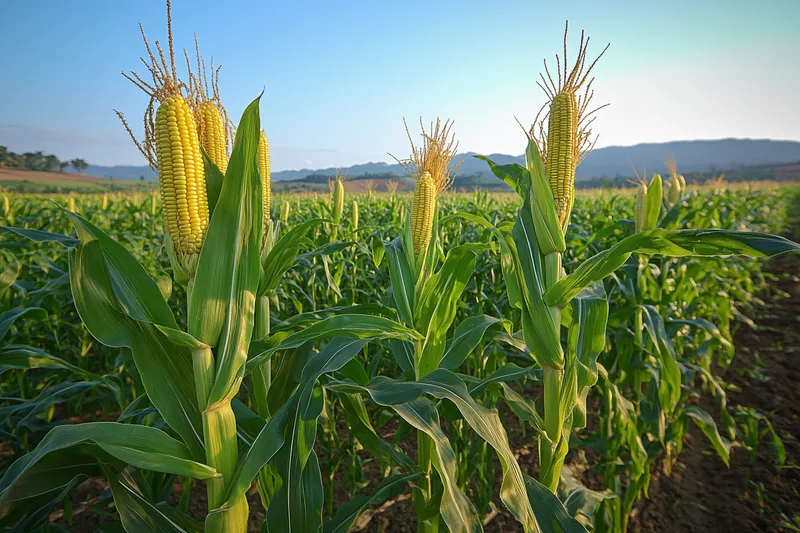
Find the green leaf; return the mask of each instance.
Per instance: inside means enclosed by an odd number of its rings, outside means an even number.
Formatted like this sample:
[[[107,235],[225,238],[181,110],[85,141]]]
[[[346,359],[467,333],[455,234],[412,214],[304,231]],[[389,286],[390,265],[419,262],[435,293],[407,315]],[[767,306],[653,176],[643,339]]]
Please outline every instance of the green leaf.
[[[12,233],[38,243],[51,242],[60,244],[67,248],[75,248],[78,244],[78,239],[66,235],[39,230],[34,229],[0,226],[0,233]]]
[[[79,215],[66,211],[78,235],[81,245],[95,241],[99,242],[110,277],[114,295],[124,309],[126,314],[139,321],[144,321],[174,329],[178,329],[172,310],[164,299],[157,283],[149,276],[144,268],[128,250],[90,222]]]
[[[407,484],[414,481],[420,477],[422,473],[409,473],[405,474],[393,474],[380,481],[371,495],[360,495],[337,508],[335,516],[324,524],[323,533],[344,533],[348,532],[362,512],[368,507],[380,503],[401,493],[405,490]]]
[[[205,456],[202,437],[203,432],[200,414],[196,401],[191,357],[188,349],[175,345],[150,322],[143,319],[159,314],[152,308],[138,311],[143,320],[136,320],[117,298],[109,268],[114,266],[113,262],[106,263],[106,257],[98,240],[88,240],[69,252],[71,287],[76,308],[84,324],[94,337],[107,346],[130,348],[139,374],[147,394],[164,419],[182,438],[197,459]],[[116,271],[117,287],[131,292],[136,289],[135,279],[124,276],[125,270]],[[166,305],[154,284],[158,299]]]
[[[572,302],[572,312],[578,321],[570,329],[570,344],[574,344],[576,353],[577,373],[577,400],[573,414],[573,428],[578,429],[586,427],[586,401],[590,388],[596,384],[598,379],[597,360],[600,353],[604,350],[606,342],[606,331],[608,315],[608,303],[602,283],[598,282],[581,292]]]
[[[316,341],[322,339],[329,339],[335,336],[345,336],[358,339],[376,339],[380,338],[408,340],[418,340],[422,335],[392,320],[383,317],[357,314],[353,315],[343,314],[329,317],[288,336],[272,345],[268,343],[260,343],[256,346],[262,348],[255,352],[247,362],[248,371],[252,371],[255,366],[268,360],[277,351],[296,348],[310,341]]]
[[[519,265],[516,270],[522,274],[520,278],[524,306],[522,314],[524,339],[532,355],[540,366],[564,367],[564,356],[560,341],[560,324],[555,324],[548,308],[543,300],[544,288],[544,269],[531,215],[530,203],[527,199],[519,211],[513,231],[513,236],[517,250],[517,258]]]
[[[450,250],[440,270],[428,278],[414,309],[414,322],[416,329],[425,335],[417,368],[418,375],[424,376],[439,366],[444,352],[446,335],[454,319],[462,293],[475,268],[476,255],[469,247],[459,246]]]
[[[644,328],[652,342],[660,366],[658,395],[661,406],[669,417],[674,412],[680,400],[681,392],[681,370],[678,363],[678,358],[670,337],[666,334],[663,319],[656,308],[652,306],[646,305],[642,307]]]
[[[601,281],[625,263],[632,253],[636,252],[649,255],[662,255],[670,257],[697,256],[726,256],[735,254],[756,257],[767,257],[793,250],[800,249],[798,244],[778,236],[755,232],[741,232],[725,230],[667,230],[656,228],[627,237],[612,247],[586,260],[573,272],[548,289],[544,295],[544,300],[547,305],[563,307],[584,288],[597,281]]]
[[[476,315],[465,319],[456,327],[453,338],[449,344],[440,364],[439,367],[451,370],[460,366],[467,358],[483,339],[487,331],[492,328],[496,328],[503,324],[503,320],[486,315]]]
[[[546,487],[531,476],[524,474],[524,480],[530,504],[536,515],[541,533],[586,533],[586,529],[574,518],[570,516],[558,498]]]
[[[309,326],[319,321],[336,315],[349,314],[379,315],[394,319],[398,316],[395,309],[379,304],[357,304],[355,305],[347,305],[327,308],[320,310],[294,315],[279,323],[272,326],[271,329],[272,334],[279,332],[292,330]]]
[[[563,253],[566,249],[563,231],[559,222],[555,202],[550,184],[547,179],[543,162],[536,143],[530,138],[526,151],[526,164],[531,177],[530,205],[533,223],[542,255],[554,252]]]
[[[696,406],[689,406],[684,410],[684,414],[693,419],[697,425],[707,437],[717,453],[726,465],[730,467],[730,451],[731,443],[719,435],[716,423],[708,413]]]
[[[399,237],[388,243],[384,244],[384,248],[386,252],[390,276],[393,297],[398,312],[402,320],[408,325],[413,327],[414,323],[414,316],[413,309],[415,309],[414,294],[415,281],[409,264],[406,259],[406,255],[403,249],[403,240]]]
[[[198,265],[188,312],[188,331],[193,337],[210,346],[216,347],[216,373],[208,403],[213,404],[225,398],[244,369],[253,326],[253,320],[260,273],[260,257],[263,232],[261,194],[261,182],[257,162],[258,144],[260,136],[259,97],[247,107],[239,123],[233,149],[217,204],[211,217]]]
[[[332,390],[349,393],[366,393],[378,404],[394,408],[415,400],[423,395],[430,395],[437,398],[450,400],[460,412],[464,419],[498,454],[503,472],[500,496],[506,506],[522,524],[526,531],[538,531],[536,520],[529,504],[523,476],[515,457],[509,446],[507,436],[496,410],[483,407],[472,398],[465,384],[452,372],[442,369],[437,369],[419,381],[411,382],[397,381],[381,376],[376,377],[366,386],[362,387],[352,383],[339,382],[332,380],[324,386]]]
[[[0,348],[0,373],[13,369],[23,370],[40,368],[68,370],[81,377],[88,380],[101,380],[101,377],[68,362],[60,358],[47,353],[39,349],[24,345],[11,344]]]
[[[308,232],[323,223],[323,219],[316,218],[307,221],[293,228],[287,232],[275,243],[264,261],[264,269],[259,286],[259,295],[271,295],[278,286],[284,274],[295,262],[300,250],[306,242]]]
[[[105,465],[113,462],[121,468],[128,464],[138,468],[202,479],[216,476],[216,470],[203,464],[193,461],[188,448],[162,431],[152,427],[111,422],[95,422],[76,425],[59,426],[51,430],[33,451],[15,461],[8,469],[0,480],[0,517],[6,516],[19,506],[24,506],[27,500],[41,494],[61,489],[79,475],[94,476],[100,475],[97,466],[100,459]]]
[[[361,339],[350,339],[338,337],[334,339],[321,351],[310,358],[303,369],[300,383],[297,390],[281,410],[286,409],[286,425],[284,443],[272,464],[283,482],[271,499],[267,517],[270,529],[276,531],[297,532],[314,531],[314,527],[309,527],[321,521],[321,509],[304,503],[310,498],[322,492],[321,479],[318,474],[319,466],[314,464],[316,457],[313,451],[316,429],[316,421],[321,412],[321,396],[319,408],[315,408],[311,396],[321,375],[339,370],[357,355],[368,341]],[[309,467],[313,472],[306,472]]]
[[[152,503],[145,495],[143,490],[130,472],[117,470],[110,466],[105,466],[103,469],[114,497],[115,506],[126,533],[193,533],[193,529],[188,529],[179,524],[163,510]]]
[[[48,317],[47,312],[43,309],[36,307],[16,307],[0,314],[0,342],[4,338],[8,331],[17,319],[25,315],[35,315],[41,321],[47,321]]]
[[[349,431],[367,451],[387,464],[396,464],[410,472],[416,469],[414,462],[395,444],[390,443],[379,437],[370,420],[363,398],[356,394],[341,394],[342,406]]]
[[[486,157],[481,155],[474,155],[473,157],[487,162],[493,174],[497,177],[502,180],[522,197],[526,197],[531,187],[531,179],[528,170],[524,167],[515,163],[504,165],[498,165]]]
[[[414,345],[409,342],[395,339],[391,339],[389,342],[392,354],[395,361],[406,376],[413,378],[415,374]]]
[[[209,156],[205,150],[201,146],[201,151],[204,163],[206,188],[209,213],[213,215],[214,210],[218,201],[224,181],[225,176]]]
[[[430,436],[435,452],[432,457],[433,464],[438,473],[443,486],[443,493],[439,507],[439,511],[450,532],[456,533],[481,532],[483,528],[475,507],[458,485],[458,461],[449,440],[440,427],[439,416],[434,403],[425,398],[418,398],[405,403],[392,405],[395,411],[412,426]]]

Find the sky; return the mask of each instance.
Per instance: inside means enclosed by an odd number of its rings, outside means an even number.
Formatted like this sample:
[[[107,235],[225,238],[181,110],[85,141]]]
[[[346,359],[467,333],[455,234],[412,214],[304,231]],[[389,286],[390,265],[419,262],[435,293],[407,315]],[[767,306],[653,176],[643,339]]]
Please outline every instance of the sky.
[[[592,130],[599,135],[597,147],[677,140],[736,137],[800,140],[800,34],[795,30],[800,17],[800,0],[673,0],[669,2],[573,0],[569,2],[440,0],[370,1],[172,0],[173,33],[176,48],[193,48],[193,32],[197,32],[201,53],[222,65],[220,91],[229,115],[236,122],[247,104],[263,90],[261,122],[270,140],[272,169],[324,168],[391,159],[388,153],[405,156],[410,150],[401,118],[407,117],[416,136],[420,118],[452,118],[460,152],[520,154],[526,141],[514,117],[528,125],[547,99],[536,84],[545,57],[551,62],[562,47],[564,21],[570,21],[569,51],[574,55],[582,28],[591,37],[589,56],[612,44],[594,70],[595,103],[611,105],[599,112]],[[167,42],[165,1],[159,0],[4,0],[0,27],[3,69],[0,79],[0,144],[16,152],[42,150],[65,159],[81,157],[97,165],[145,165],[112,109],[125,112],[138,136],[147,96],[120,75],[122,70],[143,70],[138,58],[145,52],[137,23],[141,22],[149,39]]]

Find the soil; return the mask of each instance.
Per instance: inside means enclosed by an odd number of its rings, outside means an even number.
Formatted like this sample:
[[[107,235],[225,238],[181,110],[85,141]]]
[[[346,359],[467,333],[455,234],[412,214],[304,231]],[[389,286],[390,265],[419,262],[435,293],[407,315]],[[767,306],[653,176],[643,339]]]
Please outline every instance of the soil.
[[[769,436],[764,436],[753,461],[742,446],[732,448],[730,469],[712,451],[704,435],[692,423],[683,443],[683,449],[669,476],[665,473],[662,461],[653,463],[649,498],[640,500],[632,513],[630,532],[782,532],[800,529],[800,387],[800,279],[800,257],[793,253],[769,262],[770,287],[761,297],[766,303],[753,318],[757,329],[743,326],[734,334],[735,353],[732,366],[724,374],[724,381],[733,386],[728,392],[728,409],[733,413],[737,405],[755,408],[767,416],[785,444],[786,458],[785,467],[778,467]],[[410,497],[403,495],[369,511],[369,520],[361,520],[358,530],[371,533],[416,531],[416,520]],[[103,508],[91,503],[106,487],[100,480],[89,480],[73,494],[73,523],[69,527],[57,511],[51,515],[51,520],[68,530],[80,533],[94,532],[102,522]],[[529,439],[521,439],[516,417],[508,416],[506,426],[523,471],[535,476],[538,472],[536,448]],[[506,510],[499,509],[486,518],[486,533],[510,533],[523,531]],[[195,482],[189,504],[190,515],[200,519],[206,512],[205,487]],[[251,493],[248,497],[251,507],[251,531],[256,531],[265,515],[257,494]],[[351,498],[342,474],[336,474],[334,485],[334,502],[339,505]],[[567,458],[574,466],[592,464],[591,451],[575,450]],[[373,462],[364,466],[373,486],[379,474]],[[592,488],[601,488],[589,471],[584,473],[583,482]],[[416,449],[412,436],[401,444],[412,458]],[[394,428],[389,425],[380,432],[389,439]],[[177,503],[182,488],[177,485],[172,504]]]
[[[70,172],[51,172],[24,170],[0,167],[0,181],[20,181],[43,182],[55,182],[62,181],[74,183],[74,182],[91,183],[108,183],[109,180],[95,176]]]
[[[777,467],[770,436],[763,438],[753,463],[742,446],[731,449],[731,464],[729,469],[710,449],[706,438],[694,425],[684,441],[684,447],[671,476],[666,476],[660,468],[654,473],[649,499],[641,502],[631,522],[632,531],[772,532],[798,530],[800,517],[800,390],[800,284],[796,276],[800,271],[800,258],[793,254],[772,260],[768,270],[774,277],[769,291],[761,297],[768,302],[754,319],[757,329],[742,326],[733,337],[736,353],[733,363],[724,376],[725,381],[735,386],[738,391],[728,391],[728,407],[733,410],[738,405],[755,408],[767,416],[785,445],[786,461],[784,468]]]

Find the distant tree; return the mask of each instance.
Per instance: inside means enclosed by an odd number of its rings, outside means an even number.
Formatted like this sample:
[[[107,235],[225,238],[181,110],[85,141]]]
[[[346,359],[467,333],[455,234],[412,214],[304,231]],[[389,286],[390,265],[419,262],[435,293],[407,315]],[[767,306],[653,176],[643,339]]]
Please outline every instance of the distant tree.
[[[8,150],[6,146],[0,146],[0,166],[7,166],[8,158],[9,160],[9,154]]]
[[[6,166],[13,168],[24,168],[24,158],[22,155],[14,153],[9,153],[8,162],[7,160]]]
[[[54,155],[50,154],[46,156],[45,155],[43,165],[43,170],[50,172],[55,172],[60,166],[60,160]]]
[[[144,181],[145,179],[146,178],[142,175],[140,175],[139,179],[140,181]]]
[[[35,153],[29,152],[23,153],[24,165],[25,170],[42,170],[44,165],[43,160],[43,153],[40,151]]]
[[[58,163],[59,168],[59,172],[63,173],[66,167],[68,167],[70,163],[67,161],[59,161],[59,165]]]
[[[88,163],[82,159],[78,158],[70,161],[71,166],[77,171],[75,172],[81,173],[89,167]]]

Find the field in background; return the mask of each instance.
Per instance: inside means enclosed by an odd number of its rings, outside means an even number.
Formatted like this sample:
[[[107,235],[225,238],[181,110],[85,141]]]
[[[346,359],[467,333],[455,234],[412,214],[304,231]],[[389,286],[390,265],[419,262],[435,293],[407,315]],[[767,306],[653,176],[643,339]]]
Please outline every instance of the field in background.
[[[777,531],[782,522],[800,518],[800,507],[792,492],[800,481],[800,443],[796,435],[795,384],[788,361],[798,337],[794,335],[798,305],[795,262],[783,264],[733,257],[725,259],[688,258],[662,261],[656,273],[666,279],[661,300],[653,300],[668,327],[683,377],[678,412],[665,420],[686,432],[673,437],[686,448],[675,458],[662,450],[653,421],[646,417],[652,403],[621,381],[617,382],[642,418],[625,425],[648,445],[653,480],[648,499],[642,497],[634,508],[631,531],[709,531],[718,523],[731,530]],[[50,427],[78,421],[116,420],[124,410],[136,420],[153,415],[132,403],[144,397],[125,352],[93,341],[74,310],[67,274],[67,252],[53,243],[34,244],[6,233],[0,243],[0,269],[8,277],[2,310],[30,306],[38,309],[9,328],[0,349],[23,344],[59,357],[59,366],[35,368],[7,366],[0,380],[0,418],[7,436],[0,450],[0,471],[37,444]],[[359,302],[376,304],[387,300],[387,263],[375,260],[380,242],[401,232],[411,206],[412,193],[364,192],[346,194],[340,236],[345,245],[326,262],[310,253],[289,270],[272,311],[277,322],[299,314]],[[181,324],[185,319],[186,292],[169,278],[171,270],[164,244],[161,201],[152,189],[129,188],[84,195],[109,181],[71,174],[72,194],[4,192],[1,225],[73,234],[67,214],[42,198],[47,197],[85,217],[130,250],[160,285]],[[689,188],[683,218],[685,226],[784,232],[792,223],[788,211],[799,187],[767,182],[730,184],[718,183]],[[577,194],[572,228],[566,236],[575,262],[617,242],[633,227],[633,189],[580,189]],[[603,433],[602,382],[589,398],[589,427],[579,431],[565,467],[584,485],[625,494],[621,480],[637,473],[631,465],[604,451],[603,439],[616,439],[622,432]],[[326,498],[339,504],[378,480],[375,468],[347,470],[367,457],[338,432],[326,429],[318,445],[323,464],[334,472],[326,482]],[[483,251],[458,311],[457,324],[480,313],[517,320],[508,302],[497,256]],[[94,478],[49,514],[51,523],[77,533],[93,533],[99,523],[116,520],[107,510],[110,500],[106,483]],[[441,217],[460,211],[478,214],[498,224],[513,221],[519,201],[516,193],[446,192],[439,198]],[[315,191],[275,193],[272,214],[288,229],[314,218],[330,219],[330,198],[326,182]],[[706,435],[694,425],[679,426],[683,409],[699,405],[714,417],[722,434],[736,436],[729,470]],[[488,342],[464,364],[483,379],[506,363],[530,365],[530,359],[504,343]],[[394,499],[369,516],[367,531],[412,531],[415,524],[410,499]],[[525,472],[537,472],[532,429],[499,403],[511,445]],[[469,431],[452,435],[460,460],[487,478],[496,475],[490,455],[467,456],[476,437]],[[441,230],[447,249],[462,243],[488,241],[486,232],[472,223],[450,219]],[[626,320],[618,319],[610,325],[603,363],[613,370],[618,348],[629,335]],[[397,370],[386,348],[374,349],[362,358],[365,368],[376,375],[394,375]],[[785,456],[779,465],[770,435],[760,435],[757,416],[766,415],[785,445]],[[487,533],[521,532],[506,511],[498,510],[487,524]],[[330,227],[324,224],[309,234],[308,249],[326,247],[331,240]],[[720,418],[719,396],[708,387],[728,382],[734,385],[728,391],[728,418]],[[611,300],[611,317],[618,316],[628,303],[624,291],[617,290]],[[527,378],[513,386],[536,400],[537,381]],[[397,423],[382,421],[378,428],[388,441],[396,437]],[[492,484],[477,484],[483,505],[494,496]],[[199,508],[204,492],[195,484],[189,511]],[[50,186],[49,181],[26,172],[25,184]],[[341,454],[342,461],[329,462],[320,447]],[[681,329],[677,325],[692,317],[702,328]],[[250,500],[254,515],[264,517],[257,496]],[[249,406],[253,398],[245,388],[238,397]],[[353,200],[358,204],[359,223],[353,224]],[[621,271],[615,283],[624,288],[627,274]],[[720,367],[733,357],[735,373]],[[629,456],[628,443],[620,441],[621,455]],[[351,180],[345,188],[361,187],[363,180]],[[68,524],[60,507],[74,511]],[[671,461],[677,460],[671,476],[664,472]],[[675,505],[677,498],[697,505]],[[749,328],[751,318],[759,323],[759,329]],[[756,420],[756,435],[748,430]],[[166,495],[173,489],[165,479]]]
[[[149,191],[157,188],[157,182],[153,181],[125,180],[115,180],[74,173],[63,173],[32,171],[4,168],[0,167],[0,186],[3,190],[20,193],[37,194],[47,193],[54,194],[75,192],[80,193],[97,193],[143,191]]]

